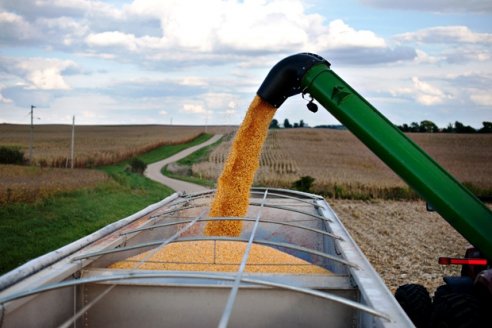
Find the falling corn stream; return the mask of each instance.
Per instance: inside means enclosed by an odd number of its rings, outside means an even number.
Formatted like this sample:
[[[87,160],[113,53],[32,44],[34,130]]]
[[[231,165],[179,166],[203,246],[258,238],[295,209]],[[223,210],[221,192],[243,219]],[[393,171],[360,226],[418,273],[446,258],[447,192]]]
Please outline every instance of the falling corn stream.
[[[248,209],[250,188],[253,182],[254,176],[259,164],[262,147],[268,133],[268,127],[277,109],[259,97],[255,96],[236,135],[230,152],[221,175],[218,180],[217,190],[211,205],[209,216],[214,217],[242,217],[246,215]],[[205,228],[205,234],[211,236],[239,236],[242,228],[242,221],[209,221]]]

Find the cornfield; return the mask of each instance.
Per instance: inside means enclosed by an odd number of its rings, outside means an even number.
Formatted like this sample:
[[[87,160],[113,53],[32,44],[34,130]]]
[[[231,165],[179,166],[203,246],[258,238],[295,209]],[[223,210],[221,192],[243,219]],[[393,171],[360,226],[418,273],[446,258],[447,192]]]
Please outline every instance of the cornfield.
[[[260,166],[255,177],[255,185],[291,188],[293,182],[304,176],[311,176],[316,179],[312,191],[330,196],[344,198],[348,195],[354,198],[370,196],[368,198],[417,198],[400,178],[349,132],[326,129],[283,129],[281,130],[270,130],[261,155]],[[409,134],[409,136],[447,170],[459,180],[475,187],[490,191],[492,187],[492,136],[484,134]],[[228,140],[215,149],[210,155],[208,161],[194,164],[192,168],[193,174],[214,180],[218,178],[232,142]]]
[[[75,126],[75,150],[74,167],[87,168],[105,165],[113,164],[164,145],[183,143],[193,139],[205,131],[205,127],[197,126],[176,126],[154,125],[142,126]],[[65,167],[70,166],[71,125],[34,125],[33,162],[39,166]],[[25,125],[0,124],[0,145],[18,146],[24,151],[25,157],[29,157],[30,127]],[[210,133],[222,133],[232,131],[233,127],[223,127],[210,126],[206,129]]]
[[[73,170],[69,170],[58,168],[44,168],[29,166],[7,165],[0,165],[0,175],[1,179],[0,192],[0,204],[19,202],[34,202],[54,194],[61,192],[66,192],[83,188],[94,187],[99,183],[109,180],[108,176],[103,172],[96,170],[83,170],[79,169]]]

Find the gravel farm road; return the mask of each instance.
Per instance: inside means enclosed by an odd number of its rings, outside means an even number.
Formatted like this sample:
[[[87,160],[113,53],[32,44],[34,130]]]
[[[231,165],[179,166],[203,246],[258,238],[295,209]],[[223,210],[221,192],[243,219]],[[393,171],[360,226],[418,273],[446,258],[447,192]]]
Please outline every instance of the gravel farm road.
[[[145,176],[153,180],[161,183],[177,191],[183,191],[187,193],[191,193],[204,191],[209,190],[209,188],[195,184],[183,181],[169,178],[161,174],[161,169],[166,165],[179,160],[204,147],[214,143],[219,140],[223,136],[219,134],[220,135],[215,135],[207,141],[203,143],[186,149],[172,156],[165,159],[148,165],[146,171],[144,172]]]

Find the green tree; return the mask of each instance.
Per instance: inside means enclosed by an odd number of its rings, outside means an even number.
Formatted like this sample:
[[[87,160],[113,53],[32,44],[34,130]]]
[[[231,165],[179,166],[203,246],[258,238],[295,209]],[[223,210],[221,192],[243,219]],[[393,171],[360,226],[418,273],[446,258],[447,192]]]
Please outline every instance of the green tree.
[[[284,121],[283,127],[286,128],[292,128],[292,126],[288,119],[286,118]]]
[[[410,126],[409,128],[408,124],[404,123],[404,124],[397,127],[403,132],[409,132],[410,130]]]
[[[450,122],[447,127],[442,130],[442,132],[448,133],[452,133],[454,132],[454,128],[452,124]]]
[[[483,127],[478,131],[481,133],[492,133],[492,122],[484,121],[483,123],[482,121]]]
[[[24,154],[20,147],[6,146],[0,146],[0,163],[5,164],[23,164],[24,162]]]
[[[303,176],[298,180],[293,183],[292,186],[294,189],[305,192],[310,192],[312,186],[315,180],[316,179],[310,176]]]
[[[146,168],[147,168],[147,164],[145,162],[138,158],[132,158],[130,161],[130,168],[132,172],[140,174],[143,174]]]
[[[469,126],[465,126],[464,124],[458,121],[456,121],[455,124],[455,129],[454,129],[456,133],[475,133],[476,131],[473,127]]]
[[[412,122],[410,125],[410,132],[419,132],[420,128],[420,125],[416,122]]]
[[[278,129],[280,128],[279,123],[277,119],[273,119],[270,124],[269,129]]]
[[[431,133],[439,132],[439,129],[436,124],[429,120],[423,120],[425,121],[421,121],[419,129],[420,132],[424,132]]]

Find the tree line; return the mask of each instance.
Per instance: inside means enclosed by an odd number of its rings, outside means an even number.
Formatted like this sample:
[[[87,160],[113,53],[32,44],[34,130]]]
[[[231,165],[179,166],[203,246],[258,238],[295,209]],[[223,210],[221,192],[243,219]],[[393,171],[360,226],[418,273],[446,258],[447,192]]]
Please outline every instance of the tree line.
[[[286,118],[284,121],[282,128],[299,128],[308,127],[304,122],[303,120],[300,120],[300,122],[296,122],[293,124],[291,124],[289,120]],[[270,124],[270,129],[277,129],[281,128],[277,119],[273,119]]]
[[[481,128],[477,129],[457,121],[453,124],[448,124],[448,126],[444,128],[440,128],[433,122],[429,120],[424,120],[419,123],[417,122],[413,122],[409,124],[404,124],[396,126],[402,131],[405,132],[430,133],[492,133],[492,122],[484,121]],[[270,129],[291,128],[297,128],[310,127],[302,120],[291,124],[289,120],[286,118],[281,126],[276,118],[272,120],[269,127]],[[343,125],[319,125],[314,128],[325,128],[344,129]]]
[[[433,122],[429,120],[425,120],[418,123],[413,121],[410,125],[404,124],[397,127],[404,132],[410,132],[433,133],[492,133],[492,122],[486,121],[482,122],[482,128],[476,129],[470,126],[457,121],[453,124],[448,124],[448,126],[444,128],[440,128]]]

